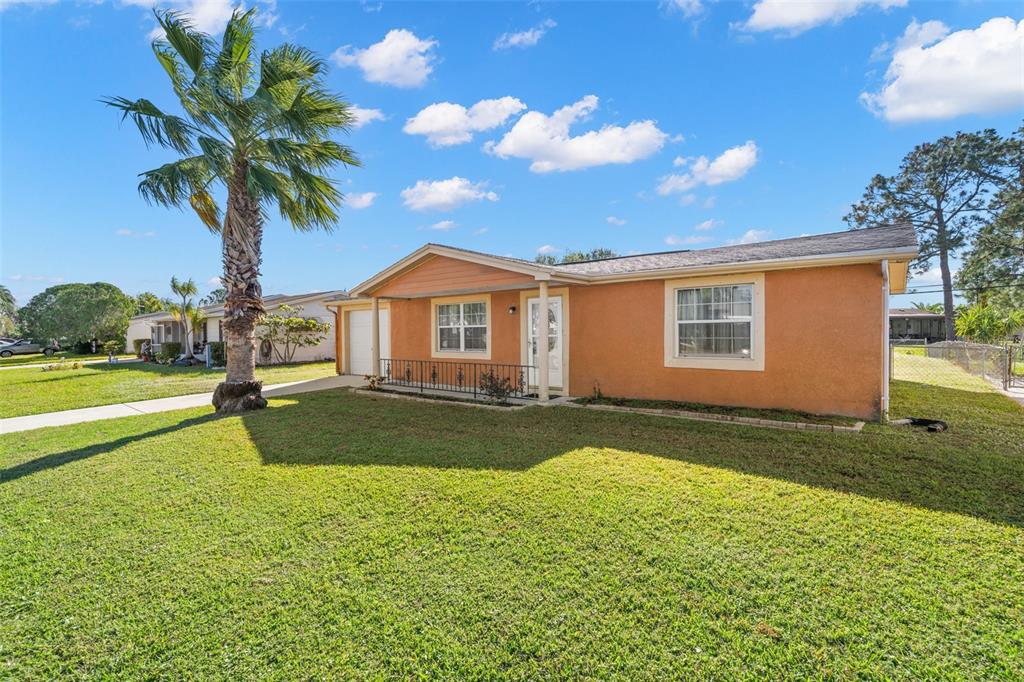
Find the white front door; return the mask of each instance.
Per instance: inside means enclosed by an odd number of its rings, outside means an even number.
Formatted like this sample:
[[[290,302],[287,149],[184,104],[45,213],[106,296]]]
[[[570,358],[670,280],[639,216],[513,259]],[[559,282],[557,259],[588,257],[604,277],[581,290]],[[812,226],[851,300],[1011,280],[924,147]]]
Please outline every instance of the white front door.
[[[372,369],[371,335],[372,329],[372,310],[360,310],[347,313],[347,328],[348,374],[363,376],[373,374]],[[384,359],[390,357],[389,315],[387,310],[380,310],[380,358]]]
[[[548,318],[549,332],[549,388],[563,388],[563,317],[562,298],[558,296],[553,296],[548,298],[549,310]],[[538,370],[539,364],[538,360],[537,325],[540,307],[539,298],[528,298],[529,318],[528,330],[529,364],[536,369],[530,371],[530,385],[535,386],[539,385]]]

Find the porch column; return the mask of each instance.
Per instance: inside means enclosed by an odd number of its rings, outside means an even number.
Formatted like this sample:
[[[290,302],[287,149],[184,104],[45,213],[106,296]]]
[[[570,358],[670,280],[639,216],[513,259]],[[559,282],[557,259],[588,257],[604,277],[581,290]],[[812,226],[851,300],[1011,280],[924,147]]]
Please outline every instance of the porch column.
[[[538,359],[538,396],[540,401],[549,401],[549,326],[548,322],[549,314],[548,281],[542,279],[539,283],[539,297],[537,329]]]
[[[376,376],[380,374],[380,335],[379,314],[380,310],[378,297],[372,297],[371,302],[372,307],[371,322],[371,352],[372,374]]]

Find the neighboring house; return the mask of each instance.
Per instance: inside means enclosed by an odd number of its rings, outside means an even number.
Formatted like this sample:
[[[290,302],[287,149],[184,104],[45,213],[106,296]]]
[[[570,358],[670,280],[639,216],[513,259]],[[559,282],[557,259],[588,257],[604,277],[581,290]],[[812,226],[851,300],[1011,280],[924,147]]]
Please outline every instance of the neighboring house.
[[[433,244],[425,246],[349,291],[353,298],[328,303],[338,311],[336,360],[338,373],[391,375],[396,367],[427,367],[429,378],[476,376],[484,367],[521,366],[539,400],[554,395],[586,396],[598,390],[606,396],[687,401],[878,418],[888,408],[888,294],[905,291],[908,264],[918,253],[913,227],[899,225],[692,251],[653,253],[552,266]],[[546,308],[549,325],[536,325],[540,311]],[[536,349],[547,346],[550,353],[537,355]]]
[[[342,290],[293,295],[272,295],[264,297],[264,303],[267,313],[273,312],[285,304],[302,308],[301,315],[330,323],[333,328],[317,346],[298,348],[293,361],[300,362],[333,359],[335,354],[334,313],[325,306],[326,301],[344,300],[347,294]],[[149,338],[154,346],[154,352],[158,352],[161,344],[165,342],[182,342],[182,326],[167,312],[134,316],[130,321],[127,336],[128,349],[132,349],[132,340],[138,338]],[[195,341],[200,344],[223,340],[223,303],[201,307],[206,319],[198,331]],[[268,344],[260,341],[260,328],[257,326],[257,364],[274,364],[277,360]]]
[[[919,340],[929,343],[946,340],[944,317],[943,313],[936,313],[915,308],[891,308],[889,312],[890,338],[894,340]]]

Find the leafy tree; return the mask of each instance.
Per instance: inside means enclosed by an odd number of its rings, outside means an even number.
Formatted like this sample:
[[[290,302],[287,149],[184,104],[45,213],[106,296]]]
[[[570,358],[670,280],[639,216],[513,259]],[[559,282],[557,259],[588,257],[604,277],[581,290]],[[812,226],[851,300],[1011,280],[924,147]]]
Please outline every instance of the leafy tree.
[[[217,288],[212,290],[209,294],[200,300],[200,305],[205,306],[222,304],[226,301],[227,293],[224,288]]]
[[[542,264],[549,265],[572,263],[609,258],[613,258],[619,255],[612,250],[605,248],[596,248],[586,252],[575,250],[567,251],[560,259],[556,259],[553,255],[547,254],[538,254],[535,258],[535,262]]]
[[[264,315],[261,322],[261,339],[271,341],[274,354],[279,362],[291,362],[297,349],[301,347],[311,347],[319,344],[331,330],[331,325],[315,318],[301,317],[302,306],[280,305],[276,312]]]
[[[976,304],[960,310],[956,320],[956,329],[957,335],[979,343],[999,343],[1005,341],[1024,326],[1024,311],[1019,310],[1003,315],[990,306],[983,304]]]
[[[949,260],[966,246],[972,237],[987,221],[991,192],[1001,183],[1005,169],[1006,157],[1004,140],[992,129],[943,137],[935,142],[918,145],[902,160],[897,175],[891,176],[875,175],[860,201],[844,219],[853,229],[885,224],[908,223],[915,227],[920,247],[920,254],[914,265],[916,273],[927,272],[933,259],[937,259],[941,272],[947,338],[954,338],[954,311],[952,281]]]
[[[991,208],[995,215],[991,222],[980,229],[973,242],[973,247],[964,260],[957,277],[957,285],[964,289],[969,301],[986,303],[1003,312],[1024,308],[1024,125],[1006,140],[1005,150],[1010,171],[995,198]]]
[[[227,377],[214,393],[214,404],[221,413],[266,406],[254,373],[256,352],[254,329],[264,310],[259,275],[266,210],[276,205],[283,219],[298,230],[333,229],[344,197],[326,173],[338,165],[359,166],[353,150],[330,139],[331,134],[348,130],[354,120],[350,105],[325,87],[325,62],[307,49],[286,43],[257,55],[254,43],[254,10],[235,12],[226,26],[221,46],[194,28],[187,18],[170,10],[156,15],[166,37],[153,42],[155,57],[166,73],[184,116],[170,114],[146,99],[109,98],[105,101],[135,123],[146,144],[156,144],[179,153],[183,158],[142,174],[139,192],[150,202],[169,207],[191,206],[206,227],[221,236],[224,272],[221,278],[226,291],[224,328],[227,352]],[[213,184],[226,188],[226,202],[223,212],[211,192]]]
[[[120,339],[126,335],[129,317],[135,313],[136,300],[115,286],[107,283],[80,284],[75,283],[52,286],[35,296],[19,311],[19,321],[28,337],[42,341],[54,339],[72,342],[85,342],[93,338],[101,340]]]
[[[179,280],[173,275],[170,284],[171,290],[181,300],[171,310],[172,317],[181,325],[183,334],[182,339],[185,357],[190,359],[193,355],[192,350],[195,327],[193,323],[196,313],[193,298],[197,293],[197,287],[193,279],[183,281]],[[189,336],[193,337],[191,341]]]
[[[170,309],[172,302],[167,299],[161,299],[151,292],[141,292],[136,298],[136,314],[146,314],[166,311]]]
[[[17,315],[16,302],[13,295],[8,287],[0,284],[0,335],[11,336],[15,334],[16,328]]]
[[[940,314],[944,312],[943,304],[939,303],[912,302],[912,306],[916,309],[921,311]]]

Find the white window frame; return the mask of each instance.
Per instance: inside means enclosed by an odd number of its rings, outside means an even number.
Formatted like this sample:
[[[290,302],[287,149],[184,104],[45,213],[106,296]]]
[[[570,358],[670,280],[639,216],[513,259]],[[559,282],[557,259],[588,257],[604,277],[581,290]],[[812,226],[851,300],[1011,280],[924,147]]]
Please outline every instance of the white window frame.
[[[764,273],[743,274],[665,280],[665,296],[664,363],[666,367],[750,371],[764,371],[765,361],[765,314]],[[680,356],[678,352],[679,328],[677,321],[677,292],[681,289],[739,285],[748,284],[752,286],[751,345],[751,355],[747,357],[723,356]]]
[[[431,298],[431,324],[430,329],[432,358],[461,358],[483,360],[490,360],[492,351],[491,326],[492,313],[491,296],[487,295],[435,298]],[[473,303],[484,304],[486,321],[485,336],[485,350],[464,350],[465,338],[464,332],[465,326],[460,324],[460,350],[442,350],[439,346],[439,331],[438,308],[442,305],[458,305],[462,306]],[[462,318],[462,310],[460,306],[460,321]]]

